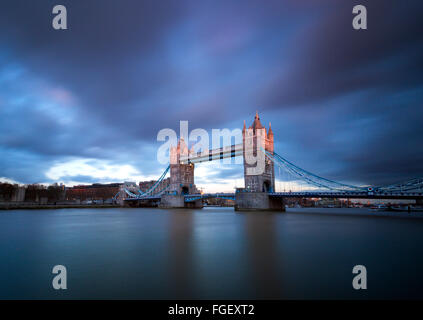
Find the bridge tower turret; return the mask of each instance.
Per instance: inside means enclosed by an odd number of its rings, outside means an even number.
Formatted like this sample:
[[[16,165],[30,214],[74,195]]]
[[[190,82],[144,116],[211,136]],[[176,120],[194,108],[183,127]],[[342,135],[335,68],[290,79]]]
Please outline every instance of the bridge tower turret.
[[[270,122],[269,124],[269,129],[266,133],[266,128],[261,123],[258,113],[257,111],[254,120],[251,126],[247,129],[244,120],[243,135],[244,169],[244,174],[245,190],[252,192],[273,192],[275,189],[275,183],[274,164],[271,160],[264,156],[264,154],[258,155],[258,152],[263,152],[259,149],[263,148],[267,151],[273,154],[274,150],[274,137]],[[253,155],[257,160],[256,164],[247,160],[246,152],[253,147]],[[264,166],[263,170],[253,170],[259,166],[258,161],[264,161]],[[260,146],[257,148],[257,143]]]
[[[171,193],[176,193],[177,195],[192,194],[197,192],[194,182],[194,163],[181,163],[181,157],[187,157],[189,152],[188,147],[183,138],[181,138],[176,147],[171,147],[170,152],[170,189],[169,189]]]

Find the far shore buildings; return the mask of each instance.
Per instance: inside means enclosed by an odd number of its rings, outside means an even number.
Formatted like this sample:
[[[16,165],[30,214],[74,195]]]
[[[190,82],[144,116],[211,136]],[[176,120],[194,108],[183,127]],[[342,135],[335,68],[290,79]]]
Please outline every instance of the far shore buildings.
[[[165,178],[167,179],[163,179],[155,188],[153,193],[160,193],[168,188],[170,184],[170,178]],[[157,180],[151,180],[149,181],[143,181],[139,182],[139,189],[143,192],[145,192],[152,188],[157,182]]]
[[[115,198],[119,191],[122,185],[129,188],[136,188],[137,184],[134,182],[125,182],[123,183],[119,183],[101,184],[97,183],[90,185],[79,185],[72,187],[66,188],[66,200],[82,201],[91,200],[93,201],[98,200],[109,200]],[[152,180],[148,181],[143,181],[139,182],[138,187],[142,192],[146,192],[156,184],[158,180]],[[168,187],[170,182],[170,178],[162,180],[154,189],[154,194],[156,194],[166,190]]]
[[[102,184],[97,183],[90,185],[79,185],[72,187],[66,188],[66,200],[77,200],[81,201],[90,200],[103,200],[111,199],[117,194],[122,183],[118,183]]]
[[[54,184],[49,186],[38,184],[22,185],[6,183],[0,183],[0,202],[27,202],[38,203],[42,204],[60,201],[64,200],[65,192],[65,186],[63,185]]]
[[[145,192],[155,185],[157,180],[141,181],[138,186],[135,182],[114,183],[104,184],[96,183],[89,185],[78,185],[70,187],[66,187],[65,185],[56,183],[49,186],[38,184],[20,185],[0,182],[0,202],[5,203],[13,203],[20,202],[44,204],[54,204],[74,202],[79,203],[89,201],[112,202],[118,193],[122,185],[135,188],[139,187],[142,192]],[[155,194],[166,190],[169,185],[170,177],[161,181],[154,190]]]

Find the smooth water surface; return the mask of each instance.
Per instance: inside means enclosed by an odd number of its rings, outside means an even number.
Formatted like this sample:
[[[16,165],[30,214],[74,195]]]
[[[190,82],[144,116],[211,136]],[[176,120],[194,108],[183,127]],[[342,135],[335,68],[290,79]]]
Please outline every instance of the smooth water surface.
[[[312,299],[423,298],[423,219],[362,216],[358,213],[373,214],[366,209],[290,209],[285,213],[267,213],[261,212],[237,213],[231,208],[208,207],[200,210],[141,208],[30,210],[0,211],[0,299],[54,299],[58,298],[87,299],[186,299],[190,298],[203,299]],[[368,289],[357,291],[352,289],[352,267],[359,264],[367,267]],[[67,267],[67,290],[56,291],[52,287],[52,267],[59,264]]]

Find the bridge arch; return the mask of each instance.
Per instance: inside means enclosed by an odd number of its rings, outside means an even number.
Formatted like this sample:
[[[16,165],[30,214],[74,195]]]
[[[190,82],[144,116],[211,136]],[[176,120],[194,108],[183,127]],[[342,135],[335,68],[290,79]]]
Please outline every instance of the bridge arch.
[[[184,195],[188,195],[189,193],[189,188],[186,186],[182,186],[181,189],[181,194]]]
[[[267,180],[266,179],[263,183],[262,193],[263,192],[272,192],[271,186],[271,182]]]

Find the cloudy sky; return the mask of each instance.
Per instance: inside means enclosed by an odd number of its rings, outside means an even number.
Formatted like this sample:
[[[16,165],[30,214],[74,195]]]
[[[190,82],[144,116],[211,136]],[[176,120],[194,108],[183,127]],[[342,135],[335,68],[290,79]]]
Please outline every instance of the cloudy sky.
[[[250,125],[257,109],[264,125],[271,121],[276,140],[275,151],[301,167],[325,177],[349,183],[377,185],[423,175],[423,2],[390,0],[355,1],[323,0],[212,1],[200,0],[118,0],[52,0],[2,0],[0,4],[0,179],[22,183],[49,183],[58,181],[70,184],[152,179],[158,177],[166,166],[156,162],[156,152],[161,143],[156,141],[157,133],[164,128],[178,129],[180,120],[188,120],[190,128],[241,128],[244,120]],[[225,190],[242,185],[243,171],[240,165],[215,165],[200,164],[196,169],[196,184],[210,191]],[[352,27],[352,7],[357,4],[366,5],[368,12],[368,30],[355,31]],[[68,13],[68,30],[53,30],[51,9],[57,4],[66,5]]]

